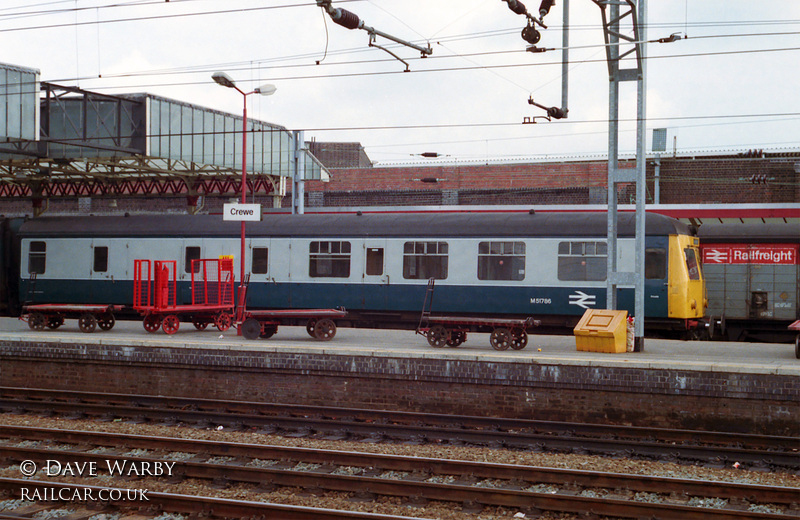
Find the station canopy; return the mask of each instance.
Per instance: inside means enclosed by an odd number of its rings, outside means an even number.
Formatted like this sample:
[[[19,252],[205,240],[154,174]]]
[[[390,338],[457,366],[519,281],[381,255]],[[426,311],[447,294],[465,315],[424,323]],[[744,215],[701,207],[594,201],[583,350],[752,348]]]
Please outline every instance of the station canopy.
[[[186,196],[190,205],[200,196],[215,194],[236,194],[240,191],[242,156],[242,117],[146,93],[117,95],[107,95],[39,81],[39,71],[0,63],[0,198],[30,198],[36,208],[42,200],[61,197],[124,196]],[[248,192],[256,194],[284,195],[287,178],[293,175],[297,134],[279,126],[248,118],[247,152]],[[313,155],[305,149],[304,180],[327,180],[329,174]]]

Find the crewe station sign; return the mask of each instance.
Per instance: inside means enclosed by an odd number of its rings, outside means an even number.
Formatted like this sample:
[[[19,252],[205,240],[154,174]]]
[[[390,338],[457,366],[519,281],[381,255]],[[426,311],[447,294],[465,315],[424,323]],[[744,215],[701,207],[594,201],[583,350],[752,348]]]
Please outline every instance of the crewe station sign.
[[[703,264],[750,264],[773,265],[798,265],[798,254],[800,246],[792,244],[715,244],[702,247]]]
[[[225,203],[223,209],[223,221],[261,221],[261,204]]]

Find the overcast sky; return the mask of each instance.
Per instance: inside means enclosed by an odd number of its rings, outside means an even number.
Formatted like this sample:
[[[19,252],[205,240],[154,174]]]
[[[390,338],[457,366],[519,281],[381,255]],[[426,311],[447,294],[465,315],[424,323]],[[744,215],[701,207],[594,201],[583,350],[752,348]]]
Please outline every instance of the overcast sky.
[[[241,115],[242,95],[214,84],[210,75],[217,70],[226,72],[245,90],[270,82],[278,88],[273,97],[248,97],[248,116],[306,132],[306,139],[361,142],[372,160],[382,163],[426,160],[413,154],[436,152],[456,161],[603,156],[608,148],[608,79],[599,8],[590,0],[570,0],[570,34],[569,117],[565,120],[522,125],[523,118],[545,115],[527,102],[530,96],[545,106],[561,106],[561,51],[531,54],[520,35],[526,19],[511,12],[503,0],[340,0],[332,4],[357,14],[367,26],[432,49],[432,56],[421,60],[419,52],[379,37],[375,41],[407,61],[410,71],[390,54],[370,46],[368,33],[335,25],[311,0],[66,0],[4,0],[0,5],[0,62],[40,69],[41,80],[106,93],[146,92]],[[673,43],[647,45],[647,150],[653,128],[668,128],[668,147],[679,152],[739,151],[750,149],[800,149],[800,2],[793,0],[649,0],[647,38],[652,41],[676,33],[689,37]],[[562,0],[558,1],[545,20],[539,47],[561,48]],[[635,82],[627,82],[621,91],[621,118],[635,118],[636,100]],[[620,146],[623,153],[635,150],[634,122],[623,121]],[[529,11],[538,11],[539,0],[524,0]]]

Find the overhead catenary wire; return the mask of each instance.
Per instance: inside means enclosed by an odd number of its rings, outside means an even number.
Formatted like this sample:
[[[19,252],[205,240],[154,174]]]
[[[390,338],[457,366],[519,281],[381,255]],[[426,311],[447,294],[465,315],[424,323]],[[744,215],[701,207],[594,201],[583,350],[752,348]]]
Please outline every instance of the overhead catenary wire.
[[[191,12],[144,16],[135,16],[124,18],[97,20],[77,21],[69,23],[57,23],[46,25],[36,25],[5,28],[0,29],[0,33],[63,28],[69,28],[101,24],[111,24],[131,22],[135,22],[204,16],[214,16],[224,14],[237,14],[260,11],[292,8],[307,7],[313,4],[303,3],[305,4],[288,4],[273,6],[264,6],[248,8],[224,9],[209,11]],[[360,0],[339,0],[342,2],[354,2]]]
[[[329,77],[365,77],[384,74],[372,74],[370,70],[347,75],[333,75],[329,76],[317,74],[309,76],[298,76],[286,75],[286,81],[312,79],[321,79]],[[433,68],[427,72],[435,73],[442,72],[466,71],[481,69],[494,70],[499,70],[500,67],[480,65],[476,67],[446,67]],[[728,52],[716,52],[697,54],[672,54],[668,56],[663,56],[651,59],[680,58],[686,58],[696,56],[710,56],[726,54],[741,54],[743,51],[732,51]],[[197,69],[193,71],[186,70],[179,72],[169,69],[165,69],[160,75],[168,76],[174,74],[202,73],[210,70],[211,67],[203,69],[204,65],[199,65]],[[285,68],[286,70],[295,69],[308,66],[310,64],[297,64],[274,62],[272,63],[280,63],[270,68],[279,70]],[[188,85],[206,83],[204,82],[164,83],[156,83],[135,85],[138,87],[143,87],[163,85]],[[520,54],[525,51],[520,50],[516,51],[496,51],[492,53],[475,53],[475,57],[483,55],[486,56],[515,53]],[[797,50],[796,48],[784,48],[782,49],[766,49],[750,50],[745,52],[783,52]],[[718,27],[729,26],[741,26],[745,23],[720,22],[716,24],[707,22],[704,26],[714,26]],[[268,63],[268,60],[249,60],[246,62],[242,62],[241,70],[245,70],[253,64]],[[800,23],[800,21],[791,21],[793,20],[779,21],[764,21],[766,26],[767,25]],[[782,32],[780,33],[768,33],[758,34],[754,33],[750,36],[783,35],[794,35],[799,33],[791,32]],[[128,86],[121,85],[114,87],[108,87],[104,85],[96,89],[93,88],[89,90],[99,90],[128,88]],[[336,67],[360,62],[353,61],[343,63],[339,62],[327,64],[334,68]],[[696,36],[691,39],[696,40],[702,38],[713,38],[728,37],[725,35],[714,35],[710,36]],[[698,24],[687,24],[681,23],[683,28],[699,27],[704,25]],[[390,62],[391,58],[384,60],[363,60],[364,63],[377,63],[381,61]],[[538,66],[539,64],[529,64],[509,65],[504,65],[504,67],[523,66]],[[649,27],[655,27],[660,25],[666,27],[671,27],[675,25],[663,24],[648,24]],[[471,34],[466,34],[461,36],[466,39],[478,37],[488,37],[486,36],[474,36]],[[139,73],[132,73],[129,77],[141,77],[147,75],[141,72]],[[456,59],[470,54],[462,54],[464,55],[448,56],[447,59]],[[588,60],[584,63],[599,63],[605,60]],[[505,31],[509,34],[518,32],[517,29]],[[748,21],[746,25],[751,25],[759,23],[758,21],[752,22]],[[171,0],[174,2],[182,1],[184,2],[193,0]],[[157,2],[141,2],[141,4],[152,4]],[[277,60],[284,60],[292,58],[281,57]],[[133,2],[124,5],[137,6]],[[95,79],[91,76],[85,76],[86,79]],[[123,75],[116,75],[113,77],[125,77],[124,73]],[[75,0],[66,0],[66,3],[71,3]],[[729,35],[735,37],[741,37],[741,35]],[[284,78],[276,78],[279,82]],[[511,123],[508,125],[515,125],[519,123]],[[348,52],[357,52],[355,49]],[[359,129],[356,127],[349,127],[353,129]],[[2,14],[0,14],[0,20],[2,20]],[[436,58],[442,58],[441,54]],[[545,63],[541,65],[549,65],[549,63]],[[485,139],[481,139],[478,141],[485,141]],[[309,3],[304,5],[313,5]],[[105,23],[102,19],[100,22]],[[104,76],[104,78],[112,76]]]
[[[305,60],[317,55],[309,53],[304,54],[214,64],[176,67],[150,70],[105,74],[103,78],[116,78],[164,75],[174,75],[212,72],[223,68],[227,70],[250,70],[251,66],[269,65],[271,69],[291,69],[316,68],[316,64],[305,61],[292,64],[275,64],[282,61]],[[518,49],[465,53],[455,53],[446,46],[441,45],[452,54],[434,55],[423,59],[428,62],[437,62],[449,59],[483,57],[506,55],[530,55],[524,49]],[[753,49],[647,56],[646,59],[680,58],[727,55],[745,53],[779,52],[797,50],[797,47],[779,48]],[[527,62],[517,64],[479,65],[463,68],[428,68],[420,72],[431,72],[501,68],[557,65],[561,62]],[[800,35],[800,32],[779,32],[775,33],[759,33],[708,35],[691,38],[694,40],[705,39]],[[330,62],[322,64],[328,67],[390,63],[395,60],[388,58],[376,58],[373,59]],[[306,77],[302,76],[275,78],[276,80],[317,79],[324,77],[341,77],[382,75],[388,72],[378,71],[376,72],[358,72],[335,76],[314,75]],[[75,78],[56,78],[51,81],[62,82],[97,79],[97,76],[83,76]],[[570,50],[605,48],[605,43],[588,45],[571,46]],[[353,48],[328,53],[338,55],[363,52],[369,49]],[[604,59],[576,60],[576,64],[605,62]],[[424,58],[404,58],[409,61],[421,60]],[[559,51],[560,47],[554,47],[549,50]],[[163,84],[143,85],[146,86],[163,86]],[[398,71],[388,71],[393,74]]]
[[[318,80],[324,78],[328,79],[395,75],[422,74],[449,72],[462,72],[483,69],[503,69],[527,67],[560,65],[560,62],[550,62],[546,63],[520,63],[493,65],[487,65],[422,69],[416,69],[408,72],[396,70],[342,73],[338,74],[295,76],[277,76],[270,78],[273,81]],[[800,51],[800,47],[786,47],[782,48],[754,49],[728,51],[721,51],[665,55],[657,56],[649,55],[644,59],[655,60],[675,58],[689,58],[730,55],[755,54],[777,52],[793,52]],[[193,82],[155,83],[134,86],[138,87],[169,87],[205,84],[206,80]],[[121,89],[129,88],[134,85],[95,86],[94,90]],[[605,63],[604,59],[596,60],[582,60],[581,63]],[[72,78],[63,78],[55,81],[63,82],[72,80]]]

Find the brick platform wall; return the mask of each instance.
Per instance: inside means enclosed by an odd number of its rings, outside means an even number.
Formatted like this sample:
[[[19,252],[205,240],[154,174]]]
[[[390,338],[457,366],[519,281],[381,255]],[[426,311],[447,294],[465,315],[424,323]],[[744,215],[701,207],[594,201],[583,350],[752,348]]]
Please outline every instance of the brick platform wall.
[[[509,363],[274,352],[178,348],[126,347],[97,345],[14,342],[0,346],[0,385],[39,388],[261,401],[416,411],[566,421],[578,421],[680,428],[720,429],[796,436],[800,434],[800,381],[793,377],[765,374],[743,374],[672,370]]]

